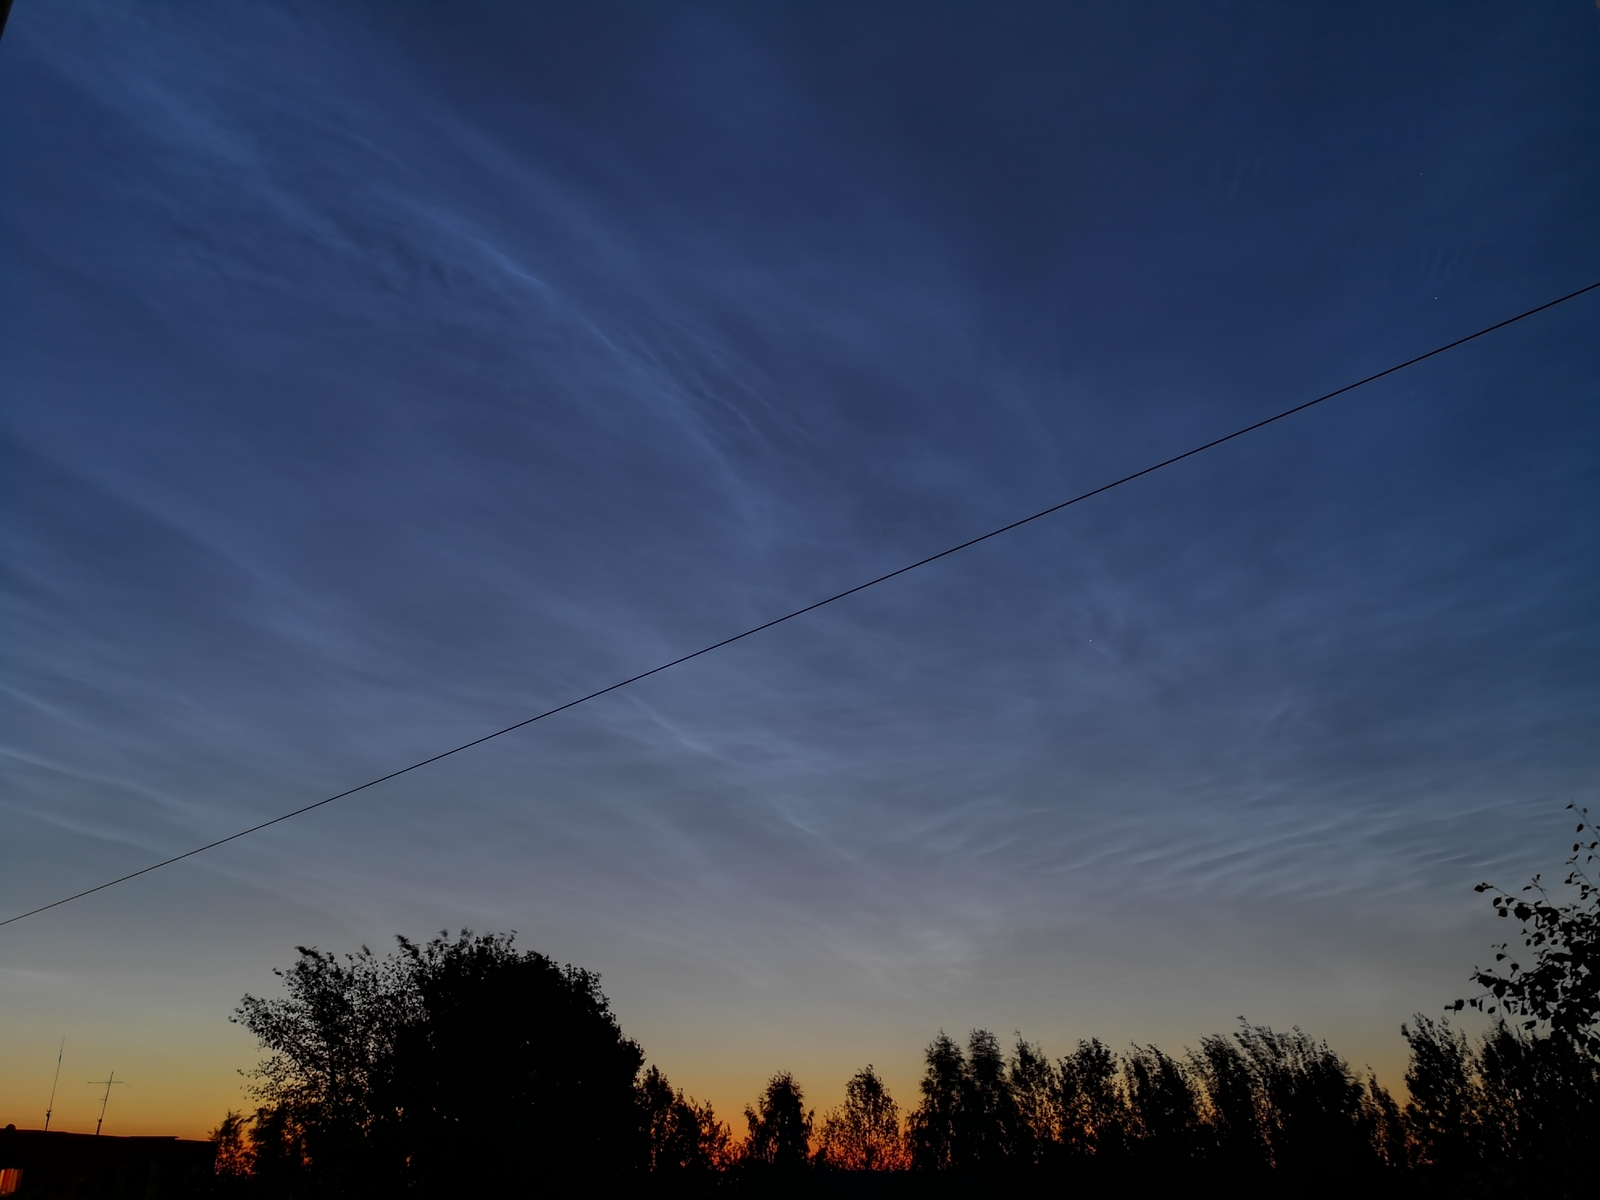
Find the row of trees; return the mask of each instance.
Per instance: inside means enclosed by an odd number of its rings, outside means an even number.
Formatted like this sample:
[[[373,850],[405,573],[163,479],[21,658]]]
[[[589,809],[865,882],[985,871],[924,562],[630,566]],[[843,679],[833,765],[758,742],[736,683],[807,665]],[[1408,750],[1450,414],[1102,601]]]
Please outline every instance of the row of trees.
[[[905,1118],[870,1064],[847,1083],[845,1103],[817,1120],[793,1075],[776,1074],[744,1116],[744,1137],[669,1082],[622,1032],[593,974],[515,949],[509,935],[441,937],[422,945],[401,939],[395,954],[338,957],[303,947],[277,998],[246,997],[236,1015],[268,1051],[254,1078],[260,1106],[249,1119],[232,1113],[216,1132],[223,1190],[291,1196],[365,1197],[415,1191],[441,1195],[746,1190],[759,1194],[823,1187],[920,1192],[954,1185],[1028,1187],[1212,1177],[1238,1190],[1436,1190],[1449,1195],[1502,1186],[1566,1197],[1591,1193],[1600,1133],[1600,894],[1582,873],[1599,845],[1590,834],[1569,860],[1572,903],[1556,904],[1537,878],[1520,894],[1495,892],[1496,911],[1522,921],[1526,969],[1502,946],[1494,968],[1474,971],[1483,993],[1470,1002],[1497,1020],[1477,1043],[1442,1019],[1419,1018],[1402,1030],[1412,1052],[1404,1106],[1313,1037],[1246,1024],[1175,1057],[1151,1045],[1116,1052],[1094,1039],[1056,1060],[1020,1037],[1008,1053],[991,1032],[974,1030],[963,1045],[941,1032],[928,1047],[918,1103]]]
[[[1600,1062],[1571,1040],[1497,1025],[1475,1044],[1444,1020],[1419,1019],[1402,1030],[1412,1052],[1406,1080],[1410,1098],[1402,1108],[1373,1078],[1360,1079],[1331,1048],[1301,1032],[1244,1025],[1231,1036],[1211,1036],[1179,1059],[1148,1045],[1116,1053],[1095,1039],[1055,1062],[1021,1038],[1008,1056],[991,1032],[975,1030],[964,1047],[942,1033],[928,1047],[919,1105],[902,1125],[893,1100],[870,1065],[848,1082],[846,1102],[815,1125],[792,1076],[776,1075],[748,1118],[750,1138],[726,1163],[783,1172],[912,1170],[969,1179],[1114,1183],[1121,1180],[1224,1178],[1236,1186],[1342,1190],[1358,1184],[1403,1191],[1421,1184],[1451,1193],[1497,1183],[1537,1189],[1551,1196],[1593,1194],[1595,1152],[1600,1149]]]

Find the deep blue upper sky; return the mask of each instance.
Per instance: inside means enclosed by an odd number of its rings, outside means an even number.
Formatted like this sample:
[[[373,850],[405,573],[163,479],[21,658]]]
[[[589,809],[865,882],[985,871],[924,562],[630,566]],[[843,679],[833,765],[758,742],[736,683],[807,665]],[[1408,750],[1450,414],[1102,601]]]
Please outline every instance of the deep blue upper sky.
[[[143,5],[19,0],[0,48],[0,372],[5,604],[0,729],[0,899],[8,915],[368,778],[798,606],[1600,278],[1600,15],[1590,3],[1188,4]],[[1181,1042],[1247,1015],[1328,1035],[1357,1061],[1393,1062],[1399,1021],[1455,998],[1497,929],[1471,884],[1559,866],[1565,802],[1600,802],[1600,293],[1294,419],[552,721],[181,866],[0,932],[0,1120],[27,1121],[62,1034],[90,1068],[146,1081],[127,1119],[167,1131],[220,1116],[253,1052],[226,1012],[305,942],[340,950],[464,923],[600,970],[625,1024],[677,1081],[730,1107],[786,1066],[824,1103],[870,1058],[908,1099],[919,1048],[938,1027],[1022,1029],[1058,1052],[1080,1035]]]

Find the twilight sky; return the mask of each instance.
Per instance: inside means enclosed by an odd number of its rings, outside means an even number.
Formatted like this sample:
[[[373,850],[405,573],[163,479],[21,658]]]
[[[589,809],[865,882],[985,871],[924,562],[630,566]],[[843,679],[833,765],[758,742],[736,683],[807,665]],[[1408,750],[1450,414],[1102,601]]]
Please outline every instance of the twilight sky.
[[[128,4],[19,0],[0,48],[0,478],[3,482],[0,913],[4,917],[361,781],[808,602],[1600,278],[1600,16],[1591,2],[1272,4]],[[60,1037],[68,1041],[54,1128],[91,1129],[107,1069],[132,1085],[113,1097],[106,1131],[198,1133],[237,1106],[254,1043],[226,1017],[303,943],[341,951],[464,924],[600,971],[625,1028],[676,1081],[732,1117],[774,1069],[792,1069],[822,1107],[870,1060],[909,1107],[922,1047],[938,1029],[1021,1031],[1061,1054],[1081,1035],[1179,1046],[1248,1017],[1308,1029],[1398,1085],[1401,1020],[1452,1001],[1501,929],[1470,885],[1559,866],[1567,801],[1600,803],[1600,292],[1234,444],[545,723],[206,856],[0,931],[0,1123],[39,1124]]]

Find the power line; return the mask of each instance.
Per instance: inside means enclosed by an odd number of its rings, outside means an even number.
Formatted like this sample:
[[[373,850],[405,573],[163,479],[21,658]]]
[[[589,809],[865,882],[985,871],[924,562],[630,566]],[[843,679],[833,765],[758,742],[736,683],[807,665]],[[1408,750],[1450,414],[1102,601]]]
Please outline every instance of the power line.
[[[108,881],[0,921],[0,928],[64,905],[188,859],[437,762],[623,688],[959,552],[1253,432],[1600,288],[1599,281],[1483,328],[1339,388],[1088,491],[714,643],[532,716],[322,799]]]

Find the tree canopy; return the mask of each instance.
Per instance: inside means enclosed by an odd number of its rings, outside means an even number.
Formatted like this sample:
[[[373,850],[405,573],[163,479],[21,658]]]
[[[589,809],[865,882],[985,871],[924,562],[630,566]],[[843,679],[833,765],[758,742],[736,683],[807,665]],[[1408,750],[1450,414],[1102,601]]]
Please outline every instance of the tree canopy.
[[[637,1079],[644,1057],[637,1043],[623,1035],[594,974],[513,948],[512,936],[463,934],[418,945],[401,937],[397,952],[381,959],[367,949],[343,958],[301,946],[297,963],[282,973],[286,994],[275,999],[246,996],[235,1014],[269,1052],[254,1074],[262,1111],[255,1128],[264,1168],[289,1177],[314,1164],[317,1177],[354,1196],[412,1187],[492,1188],[512,1179],[560,1185],[624,1174],[648,1165],[649,1129],[641,1123]]]

